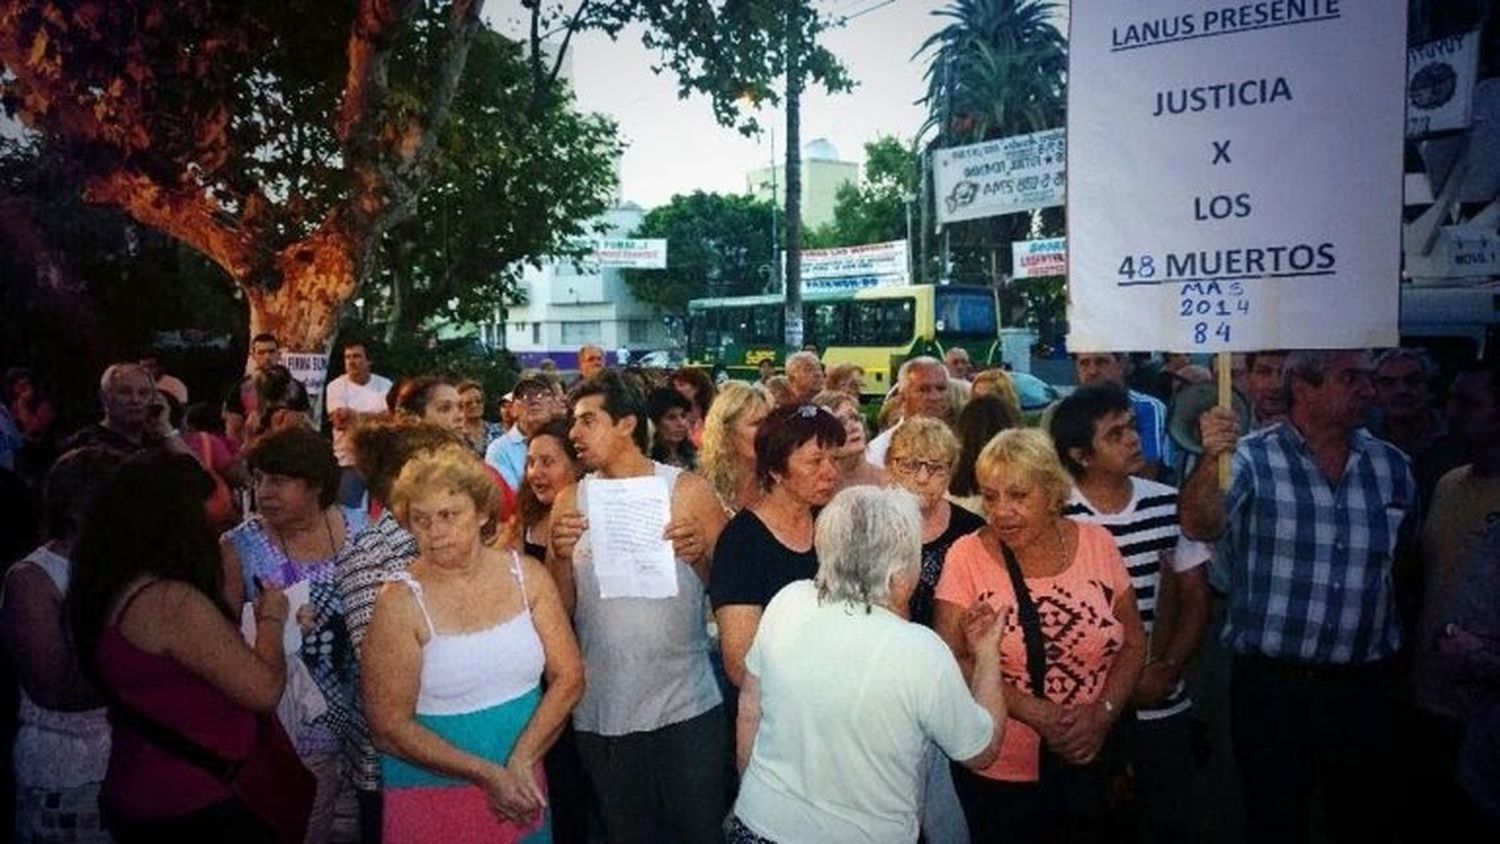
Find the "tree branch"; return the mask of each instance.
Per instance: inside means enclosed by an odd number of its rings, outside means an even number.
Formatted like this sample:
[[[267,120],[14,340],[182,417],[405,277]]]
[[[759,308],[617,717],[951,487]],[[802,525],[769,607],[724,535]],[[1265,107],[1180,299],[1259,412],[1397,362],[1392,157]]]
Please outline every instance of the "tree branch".
[[[420,127],[421,138],[400,169],[402,176],[409,180],[408,187],[415,194],[426,177],[426,168],[436,147],[440,129],[447,120],[462,77],[469,49],[475,34],[480,27],[480,14],[484,0],[453,0],[450,8],[448,30],[443,48],[443,56],[436,69],[434,83],[427,101],[427,108]]]
[[[590,4],[590,0],[583,0],[566,26],[564,36],[556,56],[543,84],[538,85],[534,90],[533,99],[533,114],[538,115],[545,110],[545,106],[558,77],[572,38],[582,22],[583,17]],[[533,48],[535,52],[539,45],[534,43]],[[535,53],[539,58],[540,52]]]
[[[143,175],[121,169],[89,180],[82,195],[86,201],[120,208],[140,223],[177,239],[214,260],[239,284],[246,285],[253,277],[259,257],[250,237],[240,228],[224,223],[225,211],[201,188],[171,190]]]
[[[389,94],[388,79],[388,65],[395,37],[420,6],[422,0],[361,0],[352,26],[347,50],[349,62],[336,130],[338,138],[347,148],[374,147],[381,113]]]
[[[421,7],[421,0],[361,0],[349,41],[349,68],[337,128],[354,181],[354,191],[344,208],[347,223],[368,235],[376,235],[413,213],[437,142],[438,130],[447,119],[461,79],[470,43],[480,24],[481,0],[455,0],[450,4],[448,30],[422,120],[411,119],[403,126],[387,125],[389,96],[388,71],[397,36]]]

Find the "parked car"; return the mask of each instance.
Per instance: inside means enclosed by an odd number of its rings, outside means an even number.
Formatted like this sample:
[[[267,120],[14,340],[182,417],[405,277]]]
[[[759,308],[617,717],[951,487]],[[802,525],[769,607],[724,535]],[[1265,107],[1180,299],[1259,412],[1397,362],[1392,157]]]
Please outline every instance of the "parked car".
[[[1064,396],[1064,391],[1032,374],[1013,371],[1009,373],[1017,391],[1022,410],[1026,412],[1040,411]]]

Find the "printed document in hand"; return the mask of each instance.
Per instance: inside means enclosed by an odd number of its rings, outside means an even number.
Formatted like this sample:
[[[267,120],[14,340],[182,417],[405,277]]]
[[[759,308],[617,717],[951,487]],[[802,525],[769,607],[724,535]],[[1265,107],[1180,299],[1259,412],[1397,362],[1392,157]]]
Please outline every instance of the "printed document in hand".
[[[303,633],[297,619],[298,608],[310,603],[310,581],[302,580],[283,591],[289,602],[289,611],[283,631],[283,647],[286,654],[298,653],[302,645]],[[254,616],[254,604],[248,601],[242,605],[241,630],[243,638],[251,645],[255,644],[257,625]]]
[[[667,598],[678,594],[676,563],[671,543],[662,536],[670,517],[670,489],[664,479],[652,476],[622,479],[590,479],[587,489],[587,518],[593,562],[599,583],[601,598]]]

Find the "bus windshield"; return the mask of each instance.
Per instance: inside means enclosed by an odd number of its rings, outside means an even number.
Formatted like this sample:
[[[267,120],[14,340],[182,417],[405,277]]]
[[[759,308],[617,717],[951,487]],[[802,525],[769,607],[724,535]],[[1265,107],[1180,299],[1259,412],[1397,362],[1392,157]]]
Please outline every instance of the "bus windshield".
[[[993,339],[999,332],[996,299],[991,291],[968,289],[946,289],[939,286],[935,291],[935,329],[937,336],[947,338],[964,337]]]

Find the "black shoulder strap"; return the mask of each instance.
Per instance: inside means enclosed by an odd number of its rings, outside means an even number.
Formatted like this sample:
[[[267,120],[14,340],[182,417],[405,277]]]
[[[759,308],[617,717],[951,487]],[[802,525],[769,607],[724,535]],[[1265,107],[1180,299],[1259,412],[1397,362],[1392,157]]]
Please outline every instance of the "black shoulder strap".
[[[1045,642],[1039,613],[1027,586],[1018,561],[1012,549],[997,537],[1007,572],[1011,580],[1017,603],[1017,617],[1022,630],[1027,660],[1027,668],[1033,696],[1046,699],[1045,686],[1046,665]]]
[[[227,784],[233,781],[238,771],[239,763],[224,756],[169,728],[125,703],[111,691],[106,690],[105,695],[109,704],[110,714],[116,722],[127,726],[150,743],[180,759],[201,769]]]
[[[127,703],[101,682],[99,687],[107,702],[112,720],[127,726],[155,746],[207,772],[226,784],[232,781],[238,769],[238,763],[209,749],[142,713]],[[159,581],[154,579],[139,587],[126,598],[115,616],[115,624],[119,624],[134,602],[144,591]]]

